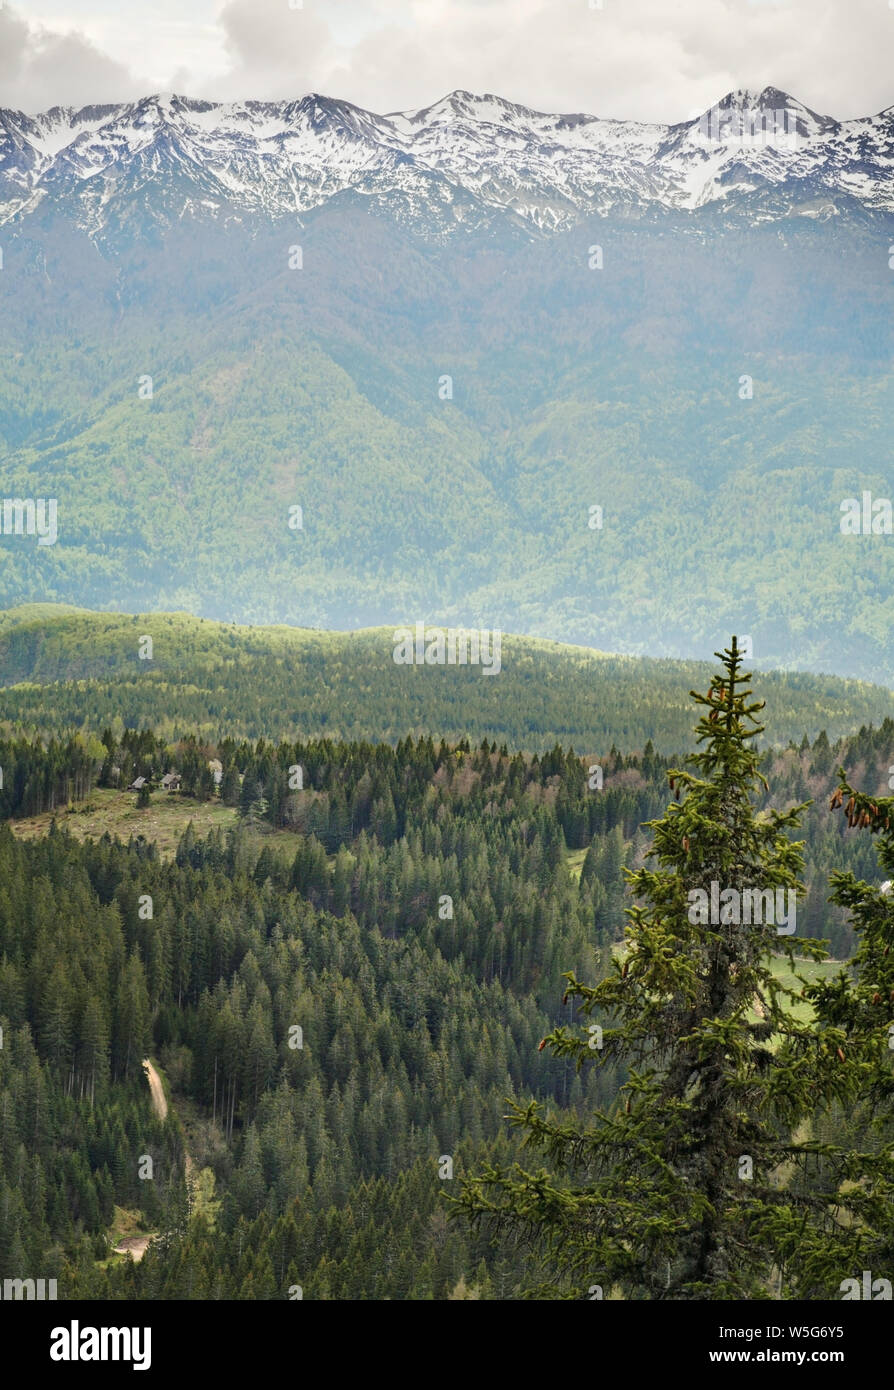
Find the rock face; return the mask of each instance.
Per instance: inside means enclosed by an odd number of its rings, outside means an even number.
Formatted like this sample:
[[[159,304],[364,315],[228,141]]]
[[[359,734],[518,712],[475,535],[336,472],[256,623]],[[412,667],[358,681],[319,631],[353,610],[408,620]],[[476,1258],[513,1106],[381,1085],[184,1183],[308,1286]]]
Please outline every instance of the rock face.
[[[423,110],[380,115],[314,93],[289,103],[213,103],[160,94],[129,104],[53,109],[37,116],[0,110],[0,224],[55,213],[98,238],[144,218],[168,226],[189,218],[247,221],[296,216],[346,195],[386,208],[399,220],[437,238],[463,230],[477,230],[502,217],[534,236],[550,233],[596,213],[642,218],[655,208],[696,212],[709,208],[726,220],[770,221],[797,215],[824,218],[851,207],[894,212],[894,106],[874,116],[843,121],[817,114],[777,88],[735,91],[690,121],[669,125],[537,112],[495,96],[457,91]]]

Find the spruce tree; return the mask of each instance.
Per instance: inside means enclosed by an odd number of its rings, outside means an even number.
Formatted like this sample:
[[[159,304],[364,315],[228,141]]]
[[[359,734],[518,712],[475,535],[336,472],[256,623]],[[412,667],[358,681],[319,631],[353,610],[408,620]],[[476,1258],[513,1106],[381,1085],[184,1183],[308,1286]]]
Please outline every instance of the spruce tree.
[[[849,967],[809,991],[818,1017],[829,1025],[843,1029],[847,1039],[842,1045],[852,1076],[852,1099],[846,1118],[850,1141],[861,1146],[859,1161],[851,1160],[845,1206],[847,1215],[863,1236],[849,1277],[860,1285],[860,1293],[849,1297],[866,1297],[862,1271],[869,1270],[871,1297],[890,1299],[894,1280],[894,950],[894,797],[876,797],[853,789],[843,768],[839,768],[839,786],[832,799],[831,810],[842,809],[850,829],[874,835],[881,882],[871,885],[848,870],[831,873],[832,901],[848,912],[857,937],[857,947]]]
[[[834,1297],[859,1245],[858,1226],[838,1219],[843,1164],[857,1177],[853,1155],[828,1159],[821,1191],[802,1180],[824,1146],[812,1137],[811,1119],[818,1105],[842,1103],[853,1093],[854,1072],[845,1062],[843,1029],[803,1008],[806,980],[787,992],[772,967],[785,954],[797,976],[796,956],[823,959],[821,944],[791,935],[768,905],[790,907],[802,866],[802,846],[789,838],[807,804],[783,811],[759,808],[766,787],[753,741],[762,732],[735,637],[707,694],[690,692],[702,711],[696,732],[699,749],[682,769],[667,772],[675,796],[662,817],[647,824],[653,838],[646,865],[626,874],[633,899],[623,947],[614,955],[608,977],[591,987],[569,974],[567,993],[582,1014],[579,1032],[558,1026],[539,1046],[578,1064],[627,1069],[617,1100],[585,1121],[545,1112],[538,1102],[512,1104],[511,1118],[529,1150],[545,1155],[553,1171],[490,1165],[462,1186],[455,1214],[515,1236],[541,1254],[544,1278],[530,1293],[541,1297],[659,1299]]]

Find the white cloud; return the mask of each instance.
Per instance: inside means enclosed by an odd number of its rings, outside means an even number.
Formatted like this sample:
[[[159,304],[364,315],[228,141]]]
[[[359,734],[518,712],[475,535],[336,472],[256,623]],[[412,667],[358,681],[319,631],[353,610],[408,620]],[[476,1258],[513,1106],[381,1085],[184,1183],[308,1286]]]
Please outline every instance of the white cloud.
[[[230,63],[227,71],[209,84],[209,94],[234,98],[293,99],[313,89],[328,90],[318,79],[331,67],[337,52],[329,26],[316,8],[291,9],[286,0],[253,0],[248,5],[241,0],[230,0],[220,12],[219,22],[225,38],[225,47]]]
[[[603,0],[603,9],[589,9],[589,0],[309,0],[295,10],[282,0],[193,0],[185,19],[181,0],[157,0],[151,8],[131,0],[94,0],[89,14],[72,0],[46,0],[42,22],[26,21],[8,9],[0,10],[0,103],[36,110],[51,104],[119,99],[170,87],[191,95],[224,98],[288,98],[314,89],[382,111],[426,105],[455,88],[490,91],[539,108],[658,120],[682,119],[735,87],[775,85],[791,92],[813,108],[839,117],[866,114],[894,103],[894,9],[881,0],[708,0]]]
[[[101,51],[85,36],[73,28],[60,32],[29,24],[12,11],[5,8],[0,10],[0,105],[30,112],[44,110],[56,104],[84,105],[125,99],[136,94],[134,79],[125,66]]]

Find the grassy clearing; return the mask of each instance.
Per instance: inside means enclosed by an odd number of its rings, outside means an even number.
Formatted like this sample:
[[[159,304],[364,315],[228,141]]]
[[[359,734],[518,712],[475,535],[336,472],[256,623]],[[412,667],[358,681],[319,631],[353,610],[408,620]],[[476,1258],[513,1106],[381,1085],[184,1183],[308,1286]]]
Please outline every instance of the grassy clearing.
[[[162,856],[173,855],[180,838],[192,820],[197,837],[236,824],[236,809],[217,802],[205,802],[162,792],[155,793],[149,806],[141,809],[136,806],[136,793],[96,787],[87,801],[36,816],[9,822],[13,833],[23,839],[39,838],[48,832],[53,819],[79,840],[96,839],[106,833],[124,840],[139,836],[156,843]]]
[[[828,979],[838,973],[841,968],[841,963],[834,960],[818,962],[796,957],[794,971],[787,956],[777,955],[772,956],[769,963],[772,974],[785,990],[799,993],[803,986],[797,977],[811,984]],[[812,1015],[812,1010],[807,1002],[783,995],[783,1004],[789,1014],[800,1023],[808,1023]]]
[[[576,881],[580,881],[583,866],[587,853],[587,849],[570,850],[566,856],[566,862],[572,876]]]
[[[163,859],[173,857],[180,839],[191,820],[197,838],[203,838],[212,831],[226,829],[236,825],[238,818],[236,809],[216,801],[208,802],[165,792],[155,792],[148,807],[138,809],[136,793],[96,787],[87,800],[36,816],[8,822],[14,835],[23,839],[38,838],[47,834],[53,819],[79,840],[96,839],[107,833],[124,841],[139,835],[156,844]],[[255,832],[257,840],[269,843],[272,847],[293,855],[299,837],[295,832],[284,830]]]

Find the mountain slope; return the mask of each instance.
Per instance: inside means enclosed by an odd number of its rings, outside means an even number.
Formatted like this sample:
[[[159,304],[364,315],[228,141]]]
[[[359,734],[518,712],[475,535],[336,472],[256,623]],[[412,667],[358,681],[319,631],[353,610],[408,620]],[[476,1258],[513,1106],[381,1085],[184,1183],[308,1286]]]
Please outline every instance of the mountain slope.
[[[536,113],[495,98],[458,93],[422,111],[380,117],[328,99],[221,107],[169,98],[34,117],[3,114],[0,304],[0,498],[57,500],[58,543],[0,534],[0,605],[49,600],[102,609],[186,609],[217,619],[339,628],[428,620],[524,631],[606,650],[708,658],[723,632],[751,634],[757,662],[894,682],[894,553],[887,535],[842,535],[840,506],[849,498],[890,498],[890,420],[894,411],[890,114],[839,124],[770,89],[732,94],[698,121],[662,128]]]
[[[695,210],[718,203],[726,214],[756,191],[785,189],[783,204],[767,204],[763,216],[779,218],[816,200],[856,202],[868,209],[894,211],[890,164],[894,153],[894,107],[870,117],[840,122],[809,110],[785,92],[768,87],[760,93],[739,89],[693,120],[667,125],[541,113],[494,96],[458,91],[419,111],[380,115],[313,93],[295,102],[218,104],[156,94],[130,104],[55,109],[32,118],[14,110],[0,112],[0,222],[62,214],[102,240],[133,227],[133,210],[151,196],[153,218],[169,226],[181,219],[298,217],[351,190],[371,205],[386,203],[409,223],[435,235],[486,225],[495,211],[534,231],[549,232],[593,214],[641,215],[651,208]]]
[[[287,268],[294,230],[210,224],[199,232],[182,225],[103,258],[84,234],[63,226],[7,234],[0,286],[0,317],[10,329],[0,349],[0,453],[5,497],[58,499],[59,541],[51,547],[14,534],[0,536],[0,603],[58,600],[96,608],[182,608],[220,619],[350,628],[425,618],[526,631],[612,650],[709,657],[721,631],[752,634],[758,661],[891,680],[894,561],[887,536],[842,536],[840,505],[846,497],[889,496],[892,328],[888,230],[848,219],[790,221],[689,237],[674,213],[649,226],[602,218],[540,242],[503,240],[490,231],[435,246],[387,216],[331,203],[306,219],[303,271]],[[588,248],[603,246],[604,269],[589,270]],[[592,506],[603,507],[603,529],[589,529]]]

